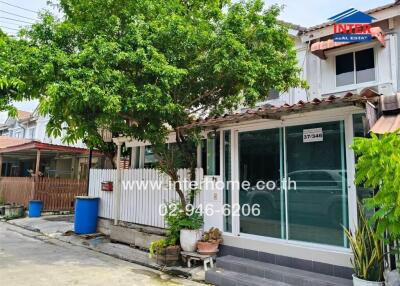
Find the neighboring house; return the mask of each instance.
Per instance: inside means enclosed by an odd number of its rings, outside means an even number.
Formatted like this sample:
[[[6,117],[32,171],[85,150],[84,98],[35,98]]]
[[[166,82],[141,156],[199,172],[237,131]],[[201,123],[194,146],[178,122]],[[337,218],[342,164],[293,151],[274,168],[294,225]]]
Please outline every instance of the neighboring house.
[[[80,141],[72,145],[63,144],[62,138],[53,138],[46,133],[46,128],[49,118],[38,115],[37,109],[32,113],[24,111],[18,110],[17,118],[8,117],[4,124],[0,125],[0,154],[2,162],[1,171],[1,176],[29,176],[38,172],[47,177],[72,178],[85,179],[87,176],[89,151],[84,144]],[[96,168],[100,168],[104,167],[107,161],[103,155],[95,151],[92,160],[92,166]]]
[[[357,196],[369,196],[368,192],[358,190],[354,184],[355,170],[355,156],[350,146],[355,136],[365,136],[373,126],[377,103],[394,98],[399,91],[400,79],[400,4],[397,2],[370,10],[364,18],[373,18],[371,33],[372,40],[360,43],[333,43],[334,34],[333,23],[329,22],[309,28],[293,27],[290,32],[296,42],[299,65],[303,68],[302,76],[309,84],[309,90],[293,89],[283,94],[273,94],[255,109],[245,109],[219,117],[201,119],[185,128],[199,126],[204,129],[205,144],[198,151],[198,167],[203,167],[205,176],[217,176],[224,181],[249,181],[251,186],[249,192],[237,185],[224,189],[223,196],[216,190],[214,195],[204,196],[203,205],[211,203],[222,209],[224,204],[239,206],[259,204],[261,209],[260,215],[241,215],[224,217],[222,212],[213,216],[205,216],[205,223],[224,229],[222,255],[229,254],[336,276],[350,278],[352,273],[350,259],[352,255],[342,225],[354,231],[357,225]],[[132,148],[131,168],[152,167],[155,158],[148,143],[136,141],[126,137],[115,137],[114,143]],[[277,183],[277,188],[270,190],[255,187],[258,181],[272,181]],[[298,183],[296,190],[290,189],[285,182],[289,177]],[[171,133],[168,143],[173,143],[175,137]]]

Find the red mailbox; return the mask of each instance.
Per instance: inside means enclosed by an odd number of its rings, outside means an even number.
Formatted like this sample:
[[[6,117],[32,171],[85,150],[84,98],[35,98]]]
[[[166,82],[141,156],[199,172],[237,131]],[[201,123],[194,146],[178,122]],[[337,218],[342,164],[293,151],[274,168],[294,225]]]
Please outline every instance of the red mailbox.
[[[113,191],[113,182],[111,181],[103,181],[105,182],[101,182],[101,190],[104,191]]]

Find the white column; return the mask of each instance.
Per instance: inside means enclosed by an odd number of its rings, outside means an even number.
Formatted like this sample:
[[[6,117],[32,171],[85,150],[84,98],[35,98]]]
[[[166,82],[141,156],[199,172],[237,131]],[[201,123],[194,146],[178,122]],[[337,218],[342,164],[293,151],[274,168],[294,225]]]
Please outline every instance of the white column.
[[[349,147],[352,145],[354,136],[353,129],[354,131],[353,124],[353,120],[352,113],[346,116],[344,127],[345,125],[345,148],[346,152],[347,172],[347,177],[348,199],[348,207],[349,227],[353,234],[356,229],[357,225],[358,218],[357,208],[358,210],[357,201],[357,192],[354,180],[355,180],[355,158],[354,151]]]
[[[114,221],[114,225],[117,225],[118,223],[119,218],[120,214],[120,209],[121,189],[121,169],[120,165],[121,159],[121,147],[122,143],[118,141],[114,143],[117,145],[117,163],[116,161],[117,167],[117,179],[115,183],[114,196]]]

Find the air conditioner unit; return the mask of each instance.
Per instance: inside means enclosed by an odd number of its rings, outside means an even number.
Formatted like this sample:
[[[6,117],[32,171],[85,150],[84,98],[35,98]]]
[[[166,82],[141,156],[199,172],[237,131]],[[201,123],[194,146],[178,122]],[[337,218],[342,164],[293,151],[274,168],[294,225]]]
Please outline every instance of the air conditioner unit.
[[[394,94],[393,87],[391,83],[385,83],[387,84],[382,84],[378,85],[378,93],[384,95],[392,95]]]

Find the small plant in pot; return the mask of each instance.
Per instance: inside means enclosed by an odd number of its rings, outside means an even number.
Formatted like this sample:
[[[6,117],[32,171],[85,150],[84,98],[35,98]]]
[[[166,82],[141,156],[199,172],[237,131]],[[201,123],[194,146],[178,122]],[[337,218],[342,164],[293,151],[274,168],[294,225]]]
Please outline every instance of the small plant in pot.
[[[200,213],[196,212],[193,208],[191,212],[185,211],[179,203],[173,203],[168,206],[167,213],[165,217],[168,226],[168,230],[174,237],[179,237],[180,245],[183,251],[192,252],[196,251],[197,245],[197,241],[201,239],[202,232],[201,228],[203,224],[203,218]]]
[[[205,254],[212,255],[217,253],[219,245],[222,241],[222,232],[217,228],[212,227],[209,231],[207,231],[203,234],[202,238],[197,244],[197,252],[200,254]]]
[[[345,229],[345,232],[353,252],[353,258],[351,261],[354,269],[353,280],[353,286],[383,286],[384,258],[383,243],[376,233],[376,226],[369,223],[362,206],[359,203],[359,222],[358,227],[354,233],[354,234],[349,230]]]
[[[179,245],[176,245],[176,241],[167,238],[155,241],[150,244],[149,253],[149,257],[152,258],[155,256],[157,264],[167,266],[175,266],[179,265],[180,257],[180,252],[181,250]]]

